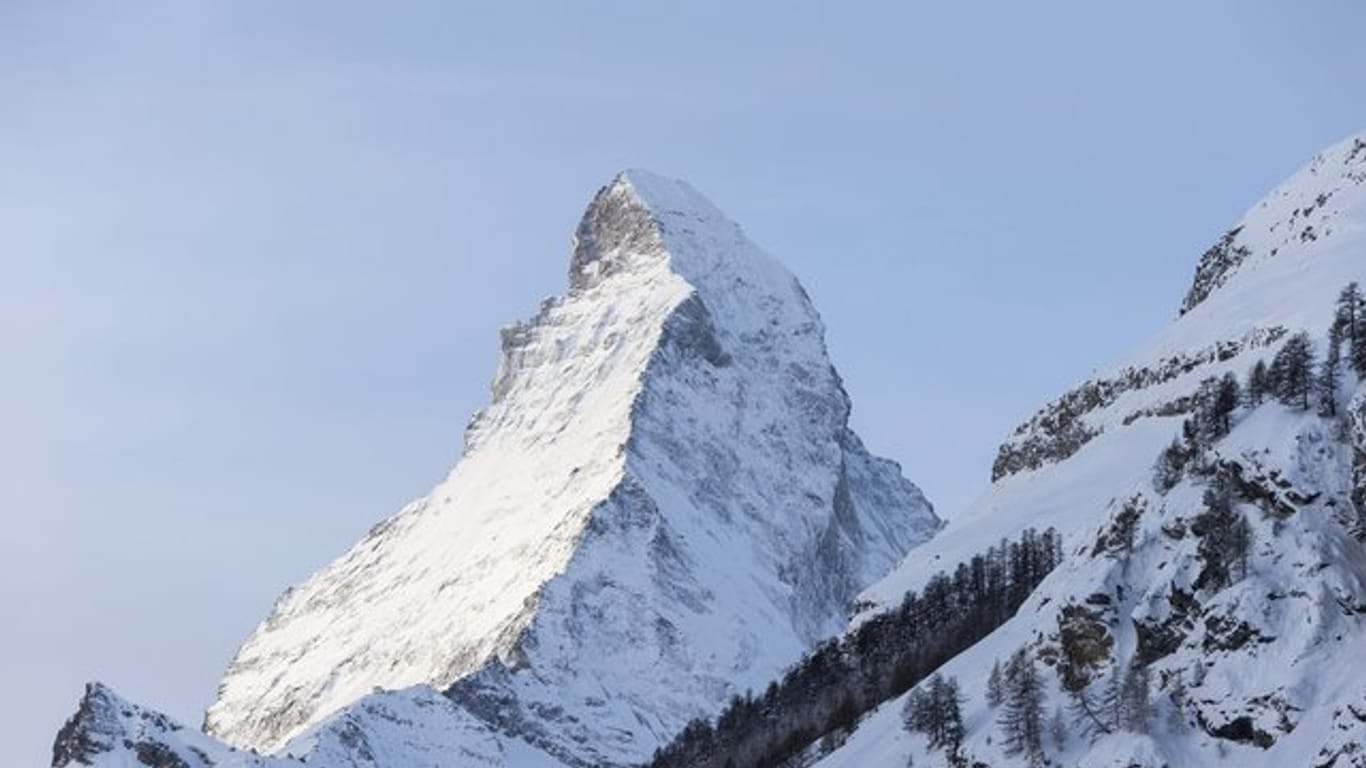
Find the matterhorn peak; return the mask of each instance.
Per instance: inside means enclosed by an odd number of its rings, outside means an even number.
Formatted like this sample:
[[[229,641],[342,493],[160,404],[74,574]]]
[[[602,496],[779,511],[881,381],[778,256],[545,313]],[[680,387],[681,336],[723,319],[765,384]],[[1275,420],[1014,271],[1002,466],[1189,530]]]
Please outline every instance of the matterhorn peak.
[[[306,756],[313,737],[374,700],[371,692],[436,689],[476,723],[482,738],[509,739],[570,766],[637,763],[694,717],[712,715],[729,696],[764,684],[818,642],[840,631],[857,595],[939,527],[932,510],[896,464],[870,455],[848,426],[850,403],[826,352],[823,324],[798,281],[690,185],[641,171],[625,171],[595,195],[575,233],[567,294],[544,301],[533,318],[505,328],[490,403],[471,420],[461,461],[432,491],[378,525],[352,550],[285,594],[238,652],[204,721],[207,732],[239,747]]]

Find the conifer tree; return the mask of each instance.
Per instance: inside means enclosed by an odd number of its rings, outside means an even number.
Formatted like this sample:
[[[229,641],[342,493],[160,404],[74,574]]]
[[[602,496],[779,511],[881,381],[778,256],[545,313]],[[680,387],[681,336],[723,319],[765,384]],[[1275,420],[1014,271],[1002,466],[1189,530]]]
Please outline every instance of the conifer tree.
[[[1358,335],[1359,330],[1358,325],[1361,318],[1360,310],[1363,305],[1363,296],[1358,285],[1355,281],[1350,283],[1342,289],[1337,300],[1334,326],[1342,328],[1345,332],[1345,339],[1355,339]]]
[[[1040,766],[1046,764],[1043,746],[1044,728],[1043,710],[1045,693],[1042,680],[1032,658],[1027,650],[1022,648],[1012,657],[1005,674],[1004,702],[997,722],[1003,730],[1007,754],[1024,756],[1031,766]]]
[[[1220,421],[1221,434],[1227,434],[1231,428],[1231,419],[1233,412],[1237,409],[1240,399],[1240,387],[1236,376],[1231,372],[1226,372],[1220,379],[1215,394],[1213,416]]]
[[[966,733],[962,715],[961,706],[964,700],[955,678],[944,678],[937,674],[931,682],[931,692],[938,714],[940,728],[936,746],[943,747],[952,759],[956,759],[959,755]]]
[[[928,681],[925,687],[914,689],[908,698],[903,717],[906,730],[925,734],[930,748],[944,748],[951,758],[957,757],[966,734],[961,712],[962,697],[956,680],[937,674]]]
[[[1328,418],[1334,417],[1337,412],[1337,400],[1341,382],[1340,355],[1341,338],[1345,324],[1335,323],[1330,330],[1328,347],[1316,379],[1316,385],[1320,416]]]
[[[1254,408],[1261,404],[1269,390],[1269,375],[1268,368],[1264,360],[1259,359],[1252,367],[1249,372],[1246,390],[1246,397],[1248,406]]]
[[[1194,584],[1197,589],[1208,587],[1218,591],[1247,575],[1247,562],[1253,542],[1253,532],[1245,517],[1235,509],[1228,490],[1220,485],[1207,490],[1204,497],[1205,510],[1192,519],[1191,531],[1201,538],[1196,551],[1204,565]]]
[[[1004,694],[1002,670],[999,660],[994,663],[988,678],[986,690],[986,700],[991,707],[998,707],[1002,703]]]
[[[1099,716],[1104,723],[1107,732],[1115,732],[1124,726],[1123,708],[1124,704],[1123,693],[1123,677],[1117,667],[1112,672],[1108,677],[1099,698]]]
[[[1085,686],[1076,690],[1068,690],[1070,701],[1068,707],[1082,735],[1094,737],[1099,734],[1107,734],[1113,731],[1105,719],[1102,701]]]
[[[1366,298],[1356,282],[1351,282],[1343,289],[1337,300],[1334,328],[1340,329],[1339,339],[1345,339],[1349,344],[1349,360],[1352,368],[1359,377],[1366,377]]]
[[[1253,531],[1245,515],[1238,513],[1227,539],[1228,553],[1231,563],[1231,572],[1240,580],[1246,578],[1248,573],[1248,561],[1254,541]]]
[[[1174,437],[1171,444],[1160,453],[1154,468],[1153,484],[1156,489],[1164,493],[1170,490],[1178,484],[1182,477],[1190,456],[1185,446],[1179,438]]]
[[[1310,403],[1314,362],[1313,345],[1307,333],[1302,331],[1290,337],[1274,358],[1269,370],[1271,389],[1280,401],[1289,406],[1296,406],[1308,410]]]

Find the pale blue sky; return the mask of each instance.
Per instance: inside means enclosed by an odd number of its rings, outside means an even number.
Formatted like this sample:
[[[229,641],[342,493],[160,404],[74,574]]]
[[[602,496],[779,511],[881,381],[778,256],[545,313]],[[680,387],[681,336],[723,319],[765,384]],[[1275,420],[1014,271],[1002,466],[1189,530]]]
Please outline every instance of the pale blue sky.
[[[455,461],[465,418],[483,403],[496,358],[496,330],[562,287],[571,230],[586,201],[618,168],[637,166],[689,179],[801,277],[827,320],[831,350],[855,402],[855,423],[873,450],[897,459],[948,517],[984,487],[997,443],[1034,408],[1152,331],[1174,313],[1200,252],[1260,195],[1325,145],[1365,126],[1366,8],[1358,2],[1112,4],[1091,2],[906,4],[706,3],[393,4],[269,2],[73,4],[0,2],[0,491],[5,548],[1,561],[0,764],[45,765],[52,736],[92,677],[196,725],[229,656],[279,592],[348,547],[373,523],[428,488]]]

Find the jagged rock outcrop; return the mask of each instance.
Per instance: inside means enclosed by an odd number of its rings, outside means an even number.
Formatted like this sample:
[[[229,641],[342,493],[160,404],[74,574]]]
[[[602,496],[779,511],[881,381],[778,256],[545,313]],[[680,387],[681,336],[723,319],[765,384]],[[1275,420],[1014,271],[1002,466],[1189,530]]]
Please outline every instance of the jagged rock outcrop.
[[[138,765],[150,768],[205,768],[212,765],[221,768],[284,768],[286,764],[227,748],[193,729],[187,728],[163,715],[137,706],[123,699],[103,685],[92,683],[87,686],[77,711],[59,731],[53,747],[53,766],[95,765],[128,766]]]

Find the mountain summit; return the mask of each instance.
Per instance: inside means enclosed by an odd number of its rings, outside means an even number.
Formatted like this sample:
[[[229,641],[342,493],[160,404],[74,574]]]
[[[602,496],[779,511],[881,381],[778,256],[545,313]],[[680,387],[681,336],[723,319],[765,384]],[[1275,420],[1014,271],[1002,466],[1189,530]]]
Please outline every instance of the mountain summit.
[[[309,765],[404,765],[411,744],[466,732],[458,750],[495,764],[638,764],[696,716],[711,716],[730,696],[768,681],[819,641],[842,630],[855,597],[940,527],[930,506],[894,463],[870,455],[849,427],[850,402],[826,352],[823,323],[797,280],[687,183],[629,170],[597,193],[576,230],[567,295],[545,300],[533,319],[506,327],[489,405],[470,420],[459,464],[429,493],[377,525],[350,552],[286,593],[238,651],[205,718],[206,734],[241,749],[309,759]],[[81,711],[120,710],[109,691],[94,687]],[[413,723],[414,733],[391,738],[395,720]],[[91,722],[121,721],[116,713]]]

